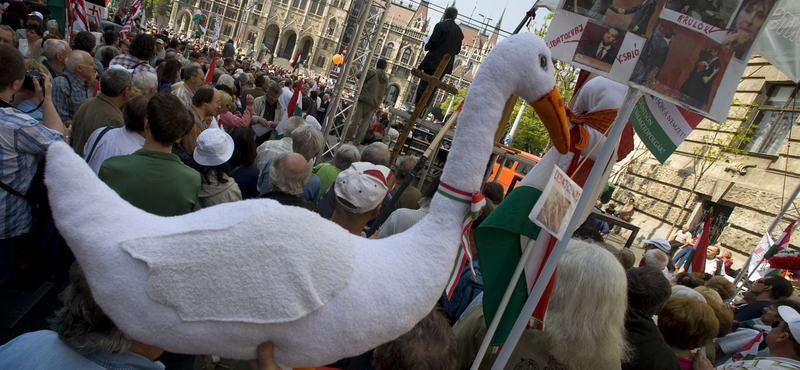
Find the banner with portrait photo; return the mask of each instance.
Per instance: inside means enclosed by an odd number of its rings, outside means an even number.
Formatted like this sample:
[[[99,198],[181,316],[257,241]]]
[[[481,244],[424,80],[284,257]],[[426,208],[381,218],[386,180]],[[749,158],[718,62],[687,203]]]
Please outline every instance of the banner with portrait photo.
[[[746,67],[755,37],[764,26],[769,12],[773,9],[775,0],[737,0],[693,1],[671,0],[663,9],[648,41],[645,45],[629,81],[651,95],[675,103],[718,122],[724,121],[727,117],[730,105],[741,77]],[[712,8],[700,6],[712,4]]]
[[[626,84],[632,72],[638,58],[639,50],[644,43],[645,39],[623,29],[614,27],[577,14],[560,12],[555,15],[544,40],[550,49],[553,57],[610,79]]]
[[[776,0],[561,0],[545,40],[554,57],[600,75],[625,84],[630,83],[653,95],[716,121],[725,121],[734,94],[747,63],[755,38],[764,26]]]

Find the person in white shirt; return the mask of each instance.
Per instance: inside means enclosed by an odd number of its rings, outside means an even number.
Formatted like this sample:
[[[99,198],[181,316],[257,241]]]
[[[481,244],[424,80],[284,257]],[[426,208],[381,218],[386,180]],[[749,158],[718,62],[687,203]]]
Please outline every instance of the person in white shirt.
[[[704,272],[712,276],[717,275],[721,275],[724,273],[722,265],[722,260],[716,257],[719,255],[720,250],[718,246],[711,245],[707,247],[706,253],[706,257],[705,266]]]
[[[87,140],[83,150],[84,158],[94,172],[98,174],[104,161],[110,157],[130,154],[142,148],[145,142],[144,133],[144,124],[147,105],[150,99],[151,95],[141,95],[130,99],[123,106],[123,113],[124,127],[116,128],[109,126],[99,128],[92,133]]]

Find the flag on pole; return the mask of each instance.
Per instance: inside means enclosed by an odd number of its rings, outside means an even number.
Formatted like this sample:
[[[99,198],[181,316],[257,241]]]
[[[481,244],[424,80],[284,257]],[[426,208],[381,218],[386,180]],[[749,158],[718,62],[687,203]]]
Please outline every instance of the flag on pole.
[[[202,13],[200,8],[198,8],[195,14],[192,19],[196,26],[199,34],[202,36],[206,31],[206,29],[202,22],[201,17],[202,19]]]
[[[711,218],[711,213],[709,212],[706,216],[703,228],[694,246],[692,246],[687,259],[687,265],[684,266],[684,270],[688,272],[698,272],[703,273],[705,270],[706,253],[708,245],[709,234]]]
[[[302,116],[302,103],[301,92],[304,81],[300,80],[297,86],[294,91],[292,96],[287,106],[287,113],[291,116]]]
[[[135,0],[131,8],[131,16],[126,17],[125,21],[123,22],[123,26],[120,32],[120,38],[125,39],[130,39],[130,34],[133,28],[133,19],[135,15],[137,15],[142,4],[141,0]]]
[[[105,0],[105,8],[110,12],[114,2],[113,0]]]
[[[765,233],[754,249],[745,273],[752,273],[749,276],[750,281],[754,281],[766,276],[768,267],[763,264],[758,266],[759,261],[761,261],[768,250],[773,245],[774,241],[768,233]]]
[[[205,78],[204,80],[206,84],[211,84],[213,79],[215,68],[216,61],[217,57],[217,54],[215,49],[210,49],[209,52],[212,56],[211,62],[209,68],[206,73]]]
[[[97,26],[101,28],[102,28],[101,22],[101,18],[100,11],[96,11],[95,13],[94,11],[94,21]]]
[[[68,16],[71,15],[72,22],[70,22],[69,26],[72,26],[74,22],[78,22],[80,27],[82,27],[84,31],[89,31],[89,25],[86,10],[85,0],[68,0],[67,8]]]
[[[750,281],[754,281],[765,276],[779,276],[782,270],[768,266],[764,262],[769,260],[777,254],[788,251],[788,246],[792,231],[797,220],[790,223],[778,239],[773,243],[769,243],[770,247],[768,248],[759,248],[762,244],[760,243],[754,251],[750,261],[749,270],[753,274],[749,276]]]
[[[234,45],[235,49],[238,49],[240,47],[241,43],[241,33],[237,35]]]
[[[129,39],[132,28],[132,18],[128,17],[124,23],[122,29],[121,29],[119,34],[121,39]]]
[[[295,71],[299,66],[302,55],[302,50],[300,50],[297,55],[295,59],[291,64],[291,66]]]
[[[317,90],[320,77],[321,76],[317,76],[317,77],[314,81],[312,86],[311,91],[315,91]]]
[[[761,342],[763,336],[763,332],[758,332],[758,334],[729,359],[723,364],[723,366],[731,363],[736,361],[749,360],[755,359],[757,357],[759,345]]]
[[[218,14],[215,14],[214,32],[211,41],[213,42],[217,41],[219,39],[220,29],[219,18]]]

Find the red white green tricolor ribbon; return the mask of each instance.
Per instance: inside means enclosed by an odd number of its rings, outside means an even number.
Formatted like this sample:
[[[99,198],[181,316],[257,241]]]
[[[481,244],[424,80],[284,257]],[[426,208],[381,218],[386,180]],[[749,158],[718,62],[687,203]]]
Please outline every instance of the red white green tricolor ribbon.
[[[462,222],[461,245],[452,271],[447,286],[447,297],[450,298],[457,284],[463,268],[467,261],[474,278],[476,276],[472,262],[473,261],[468,234],[467,234],[473,222],[479,215],[481,210],[486,203],[482,193],[479,191],[471,194],[455,188],[441,181],[437,192],[442,195],[450,199],[471,205]]]

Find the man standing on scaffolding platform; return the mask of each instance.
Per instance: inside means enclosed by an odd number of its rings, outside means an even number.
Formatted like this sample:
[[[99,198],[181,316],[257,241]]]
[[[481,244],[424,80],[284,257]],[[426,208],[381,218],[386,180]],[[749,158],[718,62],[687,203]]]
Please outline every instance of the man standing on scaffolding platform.
[[[442,21],[436,24],[432,33],[425,46],[425,50],[428,51],[418,68],[429,75],[433,75],[440,61],[445,54],[449,54],[451,58],[442,76],[442,78],[447,74],[452,73],[454,60],[460,51],[463,38],[463,34],[459,26],[454,23],[459,11],[454,7],[448,7],[444,12]],[[420,104],[427,105],[428,102],[420,102],[420,99],[428,84],[426,80],[420,80],[416,93],[415,104]]]
[[[347,140],[353,140],[354,145],[359,145],[363,141],[367,131],[373,122],[372,117],[379,108],[387,89],[389,78],[385,71],[387,64],[386,59],[379,59],[376,64],[376,68],[368,70],[366,74],[362,89],[359,95],[355,113],[344,137]],[[355,138],[352,137],[355,133]]]

